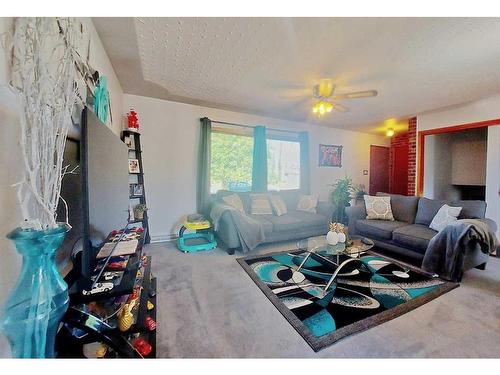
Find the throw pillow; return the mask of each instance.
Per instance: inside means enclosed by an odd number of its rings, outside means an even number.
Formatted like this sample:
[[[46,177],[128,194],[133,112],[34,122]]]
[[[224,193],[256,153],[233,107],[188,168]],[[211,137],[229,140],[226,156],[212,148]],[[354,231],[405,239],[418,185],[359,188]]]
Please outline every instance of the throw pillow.
[[[301,195],[298,202],[297,206],[297,210],[302,211],[313,213],[316,213],[316,207],[318,203],[318,196],[312,195]]]
[[[381,220],[394,221],[394,217],[392,211],[390,200],[390,196],[376,196],[364,195],[364,199],[367,213],[366,219],[373,220]]]
[[[242,213],[246,213],[245,212],[241,198],[236,194],[230,194],[232,195],[227,195],[221,198],[227,204],[235,208]]]
[[[462,207],[452,207],[444,203],[441,207],[430,223],[429,227],[439,232],[445,228],[449,224],[457,220],[457,218],[460,214]]]
[[[274,213],[278,216],[280,216],[287,213],[287,207],[283,199],[280,195],[272,195],[269,197]]]
[[[273,214],[271,206],[269,200],[268,194],[250,194],[251,204],[251,214],[254,215],[261,215],[266,214],[271,215]]]

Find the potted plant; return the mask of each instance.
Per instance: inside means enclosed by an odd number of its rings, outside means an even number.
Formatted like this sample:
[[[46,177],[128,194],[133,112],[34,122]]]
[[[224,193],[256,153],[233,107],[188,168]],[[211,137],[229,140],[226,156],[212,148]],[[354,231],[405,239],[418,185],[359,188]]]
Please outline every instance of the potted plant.
[[[333,206],[334,211],[333,212],[332,219],[334,223],[346,223],[345,210],[346,207],[350,206],[352,187],[353,187],[351,178],[347,176],[343,178],[338,179],[331,185],[333,189],[330,194],[330,200]]]
[[[368,194],[366,191],[365,185],[363,184],[357,184],[353,186],[352,191],[353,200],[355,205],[359,204],[359,203],[364,201],[364,195]]]
[[[19,227],[7,235],[23,258],[21,271],[15,286],[6,299],[0,319],[0,329],[8,339],[12,350],[12,356],[18,358],[35,358],[54,357],[54,342],[59,323],[66,311],[69,303],[67,285],[59,273],[55,263],[55,254],[62,243],[69,226],[66,212],[66,223],[58,223],[57,208],[60,201],[61,182],[65,174],[73,173],[62,163],[67,134],[72,121],[71,116],[78,98],[77,91],[78,72],[76,67],[81,60],[77,51],[81,25],[73,19],[59,18],[27,18],[21,17],[16,19],[10,54],[11,87],[17,92],[20,104],[20,147],[24,164],[22,180],[15,185],[23,219]]]
[[[134,218],[137,220],[143,220],[144,216],[144,211],[145,213],[148,209],[146,205],[147,204],[137,204],[134,208]]]

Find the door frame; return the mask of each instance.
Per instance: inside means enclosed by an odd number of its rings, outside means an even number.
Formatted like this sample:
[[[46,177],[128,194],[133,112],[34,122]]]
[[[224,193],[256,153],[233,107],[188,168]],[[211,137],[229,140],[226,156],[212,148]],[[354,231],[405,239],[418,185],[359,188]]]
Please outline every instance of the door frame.
[[[454,125],[446,127],[434,128],[435,129],[423,130],[418,132],[418,175],[417,192],[417,196],[422,196],[423,193],[424,179],[425,151],[425,136],[432,135],[457,132],[470,129],[482,128],[491,126],[500,125],[500,117],[499,119],[495,119],[477,122],[460,124],[461,125]],[[418,125],[418,118],[417,120],[417,127]]]

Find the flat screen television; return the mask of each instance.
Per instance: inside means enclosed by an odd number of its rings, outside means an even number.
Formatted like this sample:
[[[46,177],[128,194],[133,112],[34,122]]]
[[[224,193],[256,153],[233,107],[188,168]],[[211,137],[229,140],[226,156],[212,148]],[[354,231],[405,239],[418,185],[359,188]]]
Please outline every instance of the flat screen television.
[[[75,175],[67,175],[63,180],[61,195],[67,202],[69,209],[69,221],[73,228],[69,232],[60,252],[67,255],[72,252],[76,243],[80,241],[81,255],[79,264],[80,270],[74,270],[78,275],[78,289],[88,288],[92,283],[90,278],[95,267],[96,248],[103,242],[112,230],[124,228],[128,225],[129,191],[128,156],[128,148],[112,130],[101,122],[93,112],[86,108],[82,111],[80,140],[68,139],[65,154],[65,164],[78,165]],[[58,220],[61,221],[63,212],[60,212]]]

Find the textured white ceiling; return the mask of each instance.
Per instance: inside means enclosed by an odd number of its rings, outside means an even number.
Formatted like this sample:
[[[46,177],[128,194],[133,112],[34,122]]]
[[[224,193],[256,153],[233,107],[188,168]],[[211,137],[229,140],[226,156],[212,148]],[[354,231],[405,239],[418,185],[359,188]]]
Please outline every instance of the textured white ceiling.
[[[318,122],[327,126],[373,132],[377,124],[388,118],[402,118],[438,108],[472,101],[500,91],[500,19],[405,18],[149,18],[99,18],[93,19],[125,92],[300,121]],[[341,100],[341,104],[351,109],[348,113],[332,113],[319,120],[311,113],[313,86],[320,78],[333,78],[337,93],[374,89],[380,93],[376,98]]]

